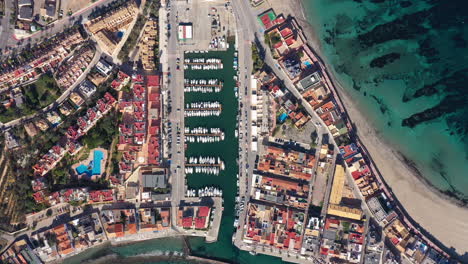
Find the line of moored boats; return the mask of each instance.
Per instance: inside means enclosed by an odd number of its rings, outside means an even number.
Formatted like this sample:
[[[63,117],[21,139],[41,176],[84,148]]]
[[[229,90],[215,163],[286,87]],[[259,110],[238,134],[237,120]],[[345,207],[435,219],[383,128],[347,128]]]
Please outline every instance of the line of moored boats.
[[[224,130],[223,132],[220,128],[213,128],[197,127],[193,128],[185,127],[184,131],[185,135],[185,142],[189,142],[194,143],[194,142],[201,143],[211,143],[223,141],[225,138]]]
[[[184,133],[187,134],[218,134],[223,133],[222,129],[221,128],[217,128],[211,127],[212,128],[200,127],[191,128],[189,127],[185,127],[184,129]]]
[[[190,93],[188,92],[206,93],[217,93],[221,92],[222,88],[217,86],[213,87],[203,86],[185,86],[184,88],[184,92]]]
[[[224,82],[217,80],[219,79],[207,79],[209,80],[201,79],[184,79],[184,85],[198,85],[213,86],[222,85],[223,83]]]
[[[214,101],[216,102],[197,102],[187,103],[184,112],[184,116],[187,117],[200,117],[217,116],[221,116],[222,106],[220,102]]]
[[[224,170],[225,166],[224,161],[222,161],[220,157],[198,156],[200,157],[192,157],[186,158],[185,172],[186,174],[201,173],[207,174],[218,175],[220,171]]]
[[[235,216],[234,227],[236,228],[238,227],[238,223],[241,212],[244,210],[245,202],[245,196],[240,197],[239,194],[239,174],[236,175],[237,179],[237,193],[235,199]]]
[[[185,110],[184,112],[184,116],[187,117],[203,117],[216,116],[220,116],[221,114],[221,110]]]
[[[202,164],[215,165],[219,165],[223,164],[223,162],[220,157],[198,156],[200,157],[189,157],[188,160],[188,164]]]
[[[205,101],[203,102],[196,102],[188,103],[187,102],[185,110],[198,109],[212,109],[221,108],[222,104],[220,102],[216,101],[208,102],[210,101]]]
[[[221,59],[215,58],[206,58],[208,59],[202,58],[186,58],[184,61],[184,69],[187,70],[187,69],[194,70],[216,70],[223,69],[223,64]]]
[[[211,187],[207,187],[196,189],[188,189],[186,192],[186,196],[189,197],[222,197],[223,193],[222,189],[212,186]]]
[[[224,132],[218,136],[185,136],[185,142],[195,143],[211,143],[223,141],[225,137],[224,136]]]
[[[211,175],[219,175],[219,174],[223,169],[224,171],[224,164],[223,162],[222,166],[216,166],[204,165],[204,163],[201,167],[200,165],[187,167],[187,165],[184,170],[186,175],[195,173],[199,174],[201,173]]]
[[[189,92],[210,93],[217,93],[221,92],[223,84],[223,82],[218,80],[219,79],[207,79],[209,80],[201,79],[184,79],[184,92]]]
[[[186,58],[184,59],[184,63],[189,64],[211,64],[222,63],[222,60],[218,58],[206,58],[201,57],[197,58]]]

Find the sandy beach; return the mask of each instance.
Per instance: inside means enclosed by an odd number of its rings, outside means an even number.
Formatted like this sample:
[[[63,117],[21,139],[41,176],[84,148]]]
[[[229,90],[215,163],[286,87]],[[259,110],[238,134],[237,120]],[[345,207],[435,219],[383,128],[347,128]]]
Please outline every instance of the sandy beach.
[[[373,127],[365,116],[359,109],[348,93],[343,89],[332,68],[321,54],[321,48],[318,36],[305,17],[301,0],[288,1],[274,0],[267,0],[269,4],[275,9],[276,13],[294,16],[301,26],[308,40],[309,45],[321,56],[324,61],[342,100],[352,121],[358,129],[357,134],[367,149],[386,182],[409,214],[419,225],[431,234],[448,248],[454,248],[459,255],[463,255],[468,252],[468,208],[459,206],[456,202],[435,189],[426,182],[409,166],[405,163],[399,152],[391,147],[379,136],[379,132]]]

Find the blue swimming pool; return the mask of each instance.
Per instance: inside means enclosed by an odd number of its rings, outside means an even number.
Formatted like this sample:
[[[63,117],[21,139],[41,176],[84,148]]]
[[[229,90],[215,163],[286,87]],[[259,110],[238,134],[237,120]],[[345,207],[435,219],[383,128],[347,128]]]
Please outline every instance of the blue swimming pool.
[[[93,175],[97,175],[101,174],[101,162],[103,158],[103,152],[99,150],[95,150],[94,153],[93,164],[92,171]]]
[[[101,162],[104,156],[103,152],[99,150],[95,150],[94,152],[93,159],[89,164],[89,165],[82,164],[78,166],[75,170],[79,175],[83,174],[87,174],[89,176],[96,175],[100,175],[101,173]]]
[[[87,172],[88,170],[88,166],[87,166],[83,164],[79,165],[76,169],[76,172],[80,175]]]
[[[282,123],[287,119],[288,115],[286,113],[282,113],[278,118],[279,122]]]

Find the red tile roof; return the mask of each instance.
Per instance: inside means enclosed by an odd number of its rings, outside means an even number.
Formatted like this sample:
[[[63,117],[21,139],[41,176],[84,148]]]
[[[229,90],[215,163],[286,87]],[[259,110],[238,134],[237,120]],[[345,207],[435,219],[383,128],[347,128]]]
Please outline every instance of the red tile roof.
[[[281,41],[277,42],[279,43],[274,44],[274,48],[276,49],[280,48],[283,44],[283,42]]]
[[[121,82],[117,80],[113,80],[111,84],[111,87],[115,89],[119,87],[121,83]]]
[[[158,75],[151,75],[147,76],[147,86],[160,86],[160,76]]]
[[[285,40],[285,41],[288,46],[289,46],[293,45],[296,41],[294,37],[292,36],[288,38]]]
[[[324,255],[328,255],[328,250],[330,249],[326,248],[323,248],[323,246],[320,250],[320,254]]]
[[[285,28],[280,31],[281,36],[284,38],[285,38],[291,34],[292,34],[292,30],[288,27]]]
[[[267,30],[268,29],[273,26],[272,25],[269,15],[268,14],[268,13],[266,14],[264,14],[260,19]]]
[[[160,97],[158,93],[151,93],[149,96],[149,101],[156,102],[160,101],[159,100],[159,96]]]
[[[36,203],[40,203],[44,202],[44,195],[42,191],[40,191],[35,193],[34,192],[33,197],[36,202]]]
[[[199,217],[195,218],[195,228],[200,229],[201,229],[205,228],[206,218],[207,217]]]
[[[204,217],[208,216],[209,212],[210,212],[210,208],[206,206],[201,206],[203,207],[199,207],[198,212],[198,216],[200,217]]]
[[[133,92],[135,97],[139,99],[143,99],[145,90],[143,86],[139,84],[135,84],[133,87]]]
[[[361,176],[362,178],[362,173],[359,171],[354,171],[351,173],[354,180],[356,180],[360,178]]]
[[[192,217],[186,217],[182,219],[182,226],[186,228],[190,228],[192,225],[193,220]]]
[[[141,75],[136,75],[135,77],[134,75],[132,81],[135,83],[143,83],[143,76]]]

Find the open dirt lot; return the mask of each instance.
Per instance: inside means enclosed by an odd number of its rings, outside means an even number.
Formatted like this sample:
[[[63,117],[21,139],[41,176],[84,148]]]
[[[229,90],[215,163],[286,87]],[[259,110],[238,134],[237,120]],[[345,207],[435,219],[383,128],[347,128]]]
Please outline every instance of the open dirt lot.
[[[60,7],[63,11],[65,16],[69,10],[71,10],[72,13],[74,13],[84,8],[92,3],[91,0],[61,0],[61,4]]]

